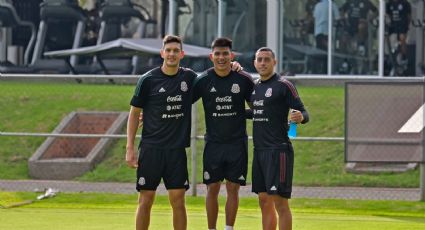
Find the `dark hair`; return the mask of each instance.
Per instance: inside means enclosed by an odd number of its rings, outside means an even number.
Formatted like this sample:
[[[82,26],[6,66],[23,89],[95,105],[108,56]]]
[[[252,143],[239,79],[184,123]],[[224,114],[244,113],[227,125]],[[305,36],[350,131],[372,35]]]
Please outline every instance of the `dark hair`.
[[[232,40],[228,38],[224,37],[220,37],[222,38],[218,38],[213,41],[211,47],[213,50],[216,47],[229,47],[229,49],[232,49]]]
[[[272,57],[275,58],[275,54],[273,50],[267,47],[263,47],[259,48],[256,52],[256,54],[259,52],[271,52],[272,53]]]
[[[166,44],[171,43],[179,43],[182,50],[183,47],[182,46],[182,41],[180,37],[175,35],[166,35],[163,39],[163,48]]]

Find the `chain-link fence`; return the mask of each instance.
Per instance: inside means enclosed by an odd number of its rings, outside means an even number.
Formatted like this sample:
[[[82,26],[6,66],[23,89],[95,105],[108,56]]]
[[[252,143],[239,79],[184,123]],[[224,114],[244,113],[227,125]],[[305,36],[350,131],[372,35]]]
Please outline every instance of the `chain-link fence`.
[[[135,171],[127,167],[125,160],[125,119],[137,77],[133,76],[29,76],[4,76],[0,78],[0,154],[0,190],[21,191],[42,190],[46,188],[53,188],[68,192],[81,192],[135,193]],[[345,89],[340,83],[350,79],[311,79],[298,77],[291,79],[298,83],[298,89],[311,117],[310,123],[299,126],[297,139],[293,140],[295,152],[294,186],[293,197],[308,197],[350,199],[421,200],[420,182],[420,160],[397,161],[397,168],[373,164],[357,165],[353,168],[352,162],[361,162],[350,158],[350,151],[369,148],[364,146],[350,146],[354,144],[373,144],[380,141],[375,140],[368,128],[379,133],[389,129],[389,125],[381,123],[383,115],[390,117],[392,112],[414,114],[405,107],[415,107],[425,97],[414,98],[415,92],[411,89],[393,94],[368,88],[360,90],[356,88]],[[199,102],[193,109],[194,117],[191,148],[187,149],[190,178],[192,183],[190,194],[205,195],[205,187],[202,183],[202,167],[203,135],[205,131],[204,118],[202,106]],[[405,155],[423,153],[423,147],[419,150],[400,149],[400,143],[396,141],[384,146]],[[241,194],[248,196],[256,196],[250,192],[252,151],[253,147],[250,140],[249,145],[249,160],[248,185],[241,189]],[[410,137],[404,139],[402,146],[423,146],[422,128],[417,139]],[[378,108],[383,114],[373,115],[374,102],[388,109]],[[252,121],[247,121],[249,136],[252,132]],[[423,85],[423,79],[414,79],[418,83],[413,88]],[[162,194],[166,189],[161,185],[158,190]],[[366,159],[364,155],[353,155],[359,159]],[[344,129],[344,122],[348,122],[348,129]],[[320,80],[321,87],[313,83]],[[358,102],[358,107],[349,107],[354,104]],[[345,147],[348,154],[344,160]],[[383,136],[385,140],[395,138]],[[381,161],[395,161],[390,158]],[[348,97],[348,104],[343,98]],[[392,94],[395,99],[389,99]],[[361,163],[371,163],[366,160]],[[373,170],[358,170],[368,168]],[[349,92],[356,92],[352,96]],[[349,143],[344,145],[344,140]]]

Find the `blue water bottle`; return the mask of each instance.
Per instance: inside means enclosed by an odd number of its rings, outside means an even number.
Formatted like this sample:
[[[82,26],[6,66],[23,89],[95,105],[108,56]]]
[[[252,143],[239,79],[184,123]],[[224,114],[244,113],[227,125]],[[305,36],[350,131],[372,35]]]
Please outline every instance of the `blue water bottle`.
[[[297,135],[297,123],[296,123],[292,121],[290,121],[288,133],[288,137],[292,139],[295,139]]]

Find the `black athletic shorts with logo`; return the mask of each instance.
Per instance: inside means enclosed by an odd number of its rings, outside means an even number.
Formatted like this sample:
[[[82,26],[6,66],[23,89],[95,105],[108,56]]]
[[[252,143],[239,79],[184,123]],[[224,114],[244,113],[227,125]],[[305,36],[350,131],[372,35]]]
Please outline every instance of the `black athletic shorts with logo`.
[[[156,190],[162,178],[167,189],[188,189],[189,185],[186,153],[184,148],[172,149],[161,149],[149,147],[142,144],[139,149],[139,157],[138,162],[136,187],[137,191],[146,190]]]
[[[203,158],[203,183],[208,185],[209,184],[214,183],[225,180],[242,185],[246,185],[247,167],[248,156],[247,147],[247,140],[241,140],[236,142],[224,144],[211,142],[206,142],[204,149]]]
[[[294,152],[291,143],[287,143],[278,148],[270,149],[254,149],[254,157],[252,165],[252,191],[256,193],[265,192],[272,195],[275,194],[288,199],[291,198],[293,173],[294,157]]]

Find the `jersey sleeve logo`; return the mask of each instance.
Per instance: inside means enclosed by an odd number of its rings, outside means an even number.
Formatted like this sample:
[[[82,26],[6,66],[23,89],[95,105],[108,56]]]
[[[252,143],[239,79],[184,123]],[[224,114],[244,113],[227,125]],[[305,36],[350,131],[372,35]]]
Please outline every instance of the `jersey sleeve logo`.
[[[231,90],[231,92],[236,94],[240,92],[240,88],[238,84],[233,84]]]
[[[161,87],[158,92],[162,93],[167,91],[162,87]]]
[[[188,91],[188,87],[186,82],[184,81],[182,81],[181,84],[181,91],[186,92]]]
[[[265,94],[265,97],[271,97],[272,95],[272,88],[268,88]]]
[[[211,92],[216,92],[216,91],[215,87],[212,87],[210,91]]]

